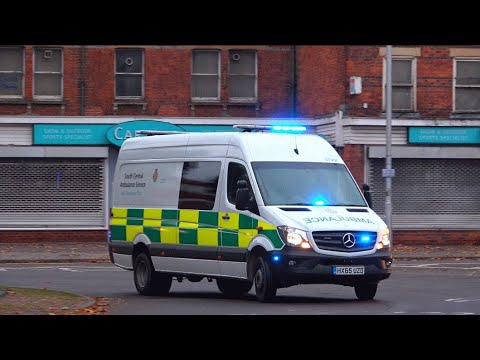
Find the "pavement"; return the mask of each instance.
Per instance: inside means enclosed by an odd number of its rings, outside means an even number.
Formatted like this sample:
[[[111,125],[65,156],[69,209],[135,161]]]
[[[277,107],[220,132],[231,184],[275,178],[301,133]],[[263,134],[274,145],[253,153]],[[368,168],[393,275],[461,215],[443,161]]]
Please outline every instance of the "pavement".
[[[0,263],[65,263],[76,262],[81,263],[88,262],[95,263],[110,262],[108,252],[107,244],[103,242],[47,242],[43,243],[0,243]],[[461,244],[449,245],[409,245],[399,244],[394,246],[393,256],[395,260],[419,260],[462,259],[480,259],[480,245]]]

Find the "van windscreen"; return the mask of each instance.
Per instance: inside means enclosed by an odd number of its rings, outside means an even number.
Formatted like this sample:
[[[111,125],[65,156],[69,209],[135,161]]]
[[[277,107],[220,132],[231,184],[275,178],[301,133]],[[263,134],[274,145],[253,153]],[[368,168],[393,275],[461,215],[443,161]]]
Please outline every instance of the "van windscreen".
[[[348,171],[344,164],[332,163],[298,162],[252,162],[252,166],[265,206],[275,205],[332,206],[367,206],[354,180]]]

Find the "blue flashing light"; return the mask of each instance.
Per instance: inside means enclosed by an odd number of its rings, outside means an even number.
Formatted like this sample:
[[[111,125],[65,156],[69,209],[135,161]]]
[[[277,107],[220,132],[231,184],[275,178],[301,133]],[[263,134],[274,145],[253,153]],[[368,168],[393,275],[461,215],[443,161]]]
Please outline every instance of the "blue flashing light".
[[[322,196],[321,195],[314,198],[313,199],[311,203],[316,206],[323,206],[328,205],[328,203],[326,199]]]
[[[368,242],[372,239],[369,238],[371,237],[367,235],[363,235],[360,240],[363,242]]]
[[[275,262],[279,262],[280,260],[280,256],[278,255],[274,255],[272,258],[273,261]]]
[[[292,126],[280,125],[276,125],[272,127],[273,132],[274,131],[293,132],[302,132],[306,131],[306,127],[304,126]]]

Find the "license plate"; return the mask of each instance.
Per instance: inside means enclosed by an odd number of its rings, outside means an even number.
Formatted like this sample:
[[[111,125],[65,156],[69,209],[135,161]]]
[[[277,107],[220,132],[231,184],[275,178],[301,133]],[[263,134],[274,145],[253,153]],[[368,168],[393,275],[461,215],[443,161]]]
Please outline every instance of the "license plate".
[[[365,271],[364,266],[333,266],[333,275],[364,275]]]

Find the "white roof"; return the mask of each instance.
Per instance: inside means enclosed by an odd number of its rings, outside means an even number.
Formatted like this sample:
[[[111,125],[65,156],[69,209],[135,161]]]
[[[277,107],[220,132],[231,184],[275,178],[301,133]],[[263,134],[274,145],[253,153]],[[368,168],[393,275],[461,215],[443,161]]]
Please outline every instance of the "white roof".
[[[200,132],[198,133],[172,134],[130,138],[124,142],[121,149],[121,153],[133,150],[148,149],[149,157],[154,158],[155,149],[162,149],[169,148],[169,157],[182,157],[188,155],[188,157],[218,157],[227,156],[239,158],[249,161],[284,161],[307,162],[344,162],[332,146],[320,136],[312,134],[296,134],[261,132]],[[165,154],[159,157],[164,158]],[[166,153],[161,151],[162,155]]]

